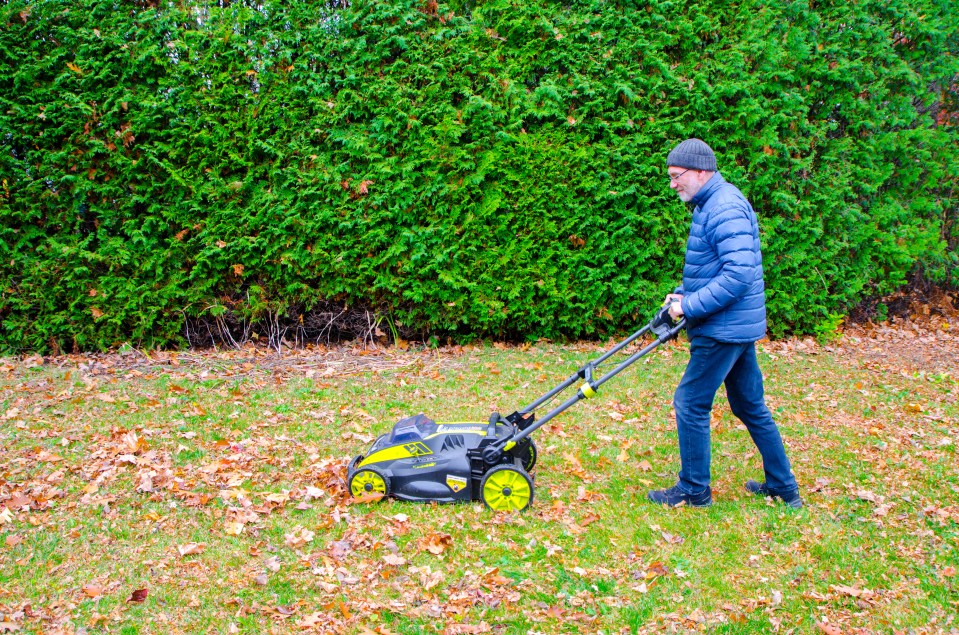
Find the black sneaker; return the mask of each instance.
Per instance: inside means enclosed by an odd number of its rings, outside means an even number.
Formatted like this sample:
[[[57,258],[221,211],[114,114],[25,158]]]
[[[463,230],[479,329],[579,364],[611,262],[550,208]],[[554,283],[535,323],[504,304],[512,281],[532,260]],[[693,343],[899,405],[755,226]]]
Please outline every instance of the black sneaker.
[[[709,507],[712,503],[711,489],[708,487],[700,493],[694,494],[688,494],[684,492],[677,485],[664,490],[656,490],[648,492],[648,499],[653,502],[671,507],[686,505],[693,507]]]
[[[799,494],[798,488],[794,488],[783,490],[778,490],[773,488],[769,488],[765,483],[759,483],[751,479],[746,482],[745,487],[749,492],[758,495],[780,499],[783,503],[790,507],[799,509],[803,507],[803,502]]]

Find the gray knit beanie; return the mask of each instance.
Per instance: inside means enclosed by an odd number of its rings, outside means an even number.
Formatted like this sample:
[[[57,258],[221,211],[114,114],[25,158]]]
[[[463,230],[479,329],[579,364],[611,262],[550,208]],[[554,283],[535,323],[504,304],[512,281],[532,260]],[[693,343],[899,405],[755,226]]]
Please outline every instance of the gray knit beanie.
[[[717,171],[717,164],[714,152],[704,141],[696,138],[690,138],[678,144],[669,154],[667,158],[667,166],[671,166],[702,170]]]

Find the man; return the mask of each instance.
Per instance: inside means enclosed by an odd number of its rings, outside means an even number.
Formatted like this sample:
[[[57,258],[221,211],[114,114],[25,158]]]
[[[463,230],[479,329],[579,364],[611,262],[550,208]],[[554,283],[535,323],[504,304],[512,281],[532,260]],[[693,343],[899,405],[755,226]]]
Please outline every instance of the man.
[[[674,148],[666,158],[670,186],[681,200],[693,206],[692,222],[685,257],[682,285],[666,297],[670,315],[675,319],[685,316],[690,347],[690,359],[674,396],[681,464],[677,485],[668,489],[648,492],[649,499],[660,504],[704,507],[713,504],[710,483],[710,415],[716,391],[724,383],[732,412],[744,423],[763,459],[765,482],[747,481],[746,489],[756,494],[773,497],[796,509],[803,505],[778,428],[764,400],[763,379],[757,361],[755,342],[766,335],[766,319],[763,274],[757,218],[750,204],[736,186],[726,182],[718,171],[714,151],[700,139],[687,139]]]

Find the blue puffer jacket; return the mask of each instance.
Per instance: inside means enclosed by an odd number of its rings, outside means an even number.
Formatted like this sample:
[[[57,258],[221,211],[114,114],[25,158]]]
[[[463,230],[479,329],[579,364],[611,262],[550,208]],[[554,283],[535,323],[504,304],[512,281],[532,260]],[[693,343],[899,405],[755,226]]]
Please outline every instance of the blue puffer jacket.
[[[701,189],[691,201],[695,205],[686,251],[682,285],[675,292],[684,295],[681,304],[687,319],[688,337],[706,336],[723,342],[741,343],[753,342],[766,336],[766,317],[763,272],[757,219],[754,210],[739,189],[728,182],[717,172]]]

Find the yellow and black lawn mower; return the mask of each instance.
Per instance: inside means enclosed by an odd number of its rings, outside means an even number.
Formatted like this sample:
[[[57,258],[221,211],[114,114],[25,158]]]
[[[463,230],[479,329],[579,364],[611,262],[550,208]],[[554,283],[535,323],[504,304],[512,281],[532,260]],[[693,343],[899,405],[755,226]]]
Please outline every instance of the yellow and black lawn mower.
[[[537,451],[530,434],[579,401],[594,396],[601,385],[666,341],[675,337],[685,325],[685,320],[674,321],[668,314],[668,307],[662,307],[648,324],[594,360],[589,362],[560,384],[527,406],[505,417],[493,412],[488,422],[436,422],[421,414],[398,421],[390,431],[378,437],[366,453],[355,457],[348,466],[348,486],[353,497],[375,499],[388,496],[407,501],[444,503],[480,500],[495,511],[525,510],[533,501],[534,484],[531,472],[537,460]],[[656,339],[598,378],[594,378],[600,365],[647,332],[652,332]],[[584,380],[574,395],[539,419],[534,416],[535,410],[580,380]]]

